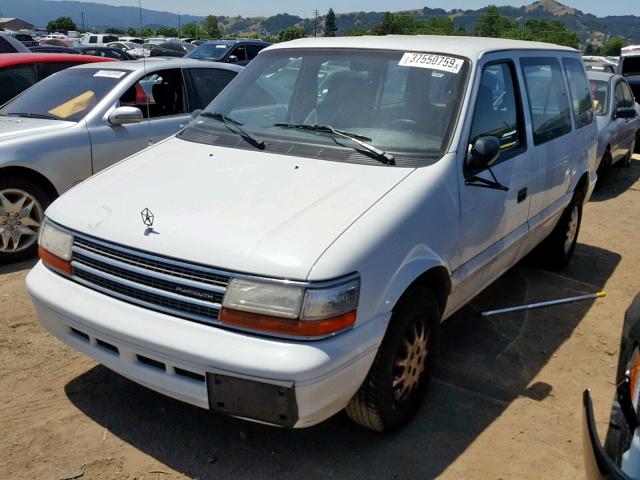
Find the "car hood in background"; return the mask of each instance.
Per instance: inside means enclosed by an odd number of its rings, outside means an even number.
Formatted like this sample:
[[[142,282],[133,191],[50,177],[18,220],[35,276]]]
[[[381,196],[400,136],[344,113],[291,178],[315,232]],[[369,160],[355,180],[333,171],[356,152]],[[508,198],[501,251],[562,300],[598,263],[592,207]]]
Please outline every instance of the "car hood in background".
[[[9,116],[0,116],[0,142],[25,136],[31,136],[42,133],[45,133],[69,127],[75,125],[75,122],[56,120],[28,118]]]
[[[120,163],[74,188],[54,203],[46,213],[52,220],[66,227],[105,240],[166,256],[245,273],[301,280],[306,278],[315,262],[337,237],[391,189],[411,173],[413,169],[353,164],[302,158],[238,149],[214,147],[173,138]],[[146,207],[154,214],[153,232],[146,231],[140,213]]]

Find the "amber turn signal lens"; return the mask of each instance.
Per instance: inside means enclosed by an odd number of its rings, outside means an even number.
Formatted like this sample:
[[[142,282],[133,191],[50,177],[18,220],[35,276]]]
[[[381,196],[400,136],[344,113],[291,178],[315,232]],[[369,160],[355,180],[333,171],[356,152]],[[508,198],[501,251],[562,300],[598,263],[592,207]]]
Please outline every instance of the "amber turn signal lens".
[[[281,335],[297,336],[304,337],[316,337],[327,336],[350,327],[355,323],[356,315],[356,311],[349,312],[333,317],[320,320],[304,321],[295,319],[295,320],[239,311],[227,308],[223,308],[220,315],[220,321],[225,324],[233,325],[241,328]]]
[[[73,270],[70,262],[64,260],[52,254],[42,247],[40,246],[38,249],[38,254],[43,263],[47,266],[55,270],[68,275],[73,275]]]

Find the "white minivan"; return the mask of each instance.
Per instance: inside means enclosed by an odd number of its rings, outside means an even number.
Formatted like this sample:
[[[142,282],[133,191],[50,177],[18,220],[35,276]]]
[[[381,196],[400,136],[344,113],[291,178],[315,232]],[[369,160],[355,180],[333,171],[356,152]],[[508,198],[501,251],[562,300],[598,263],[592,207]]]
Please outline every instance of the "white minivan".
[[[440,324],[534,248],[550,267],[563,267],[574,252],[584,203],[593,190],[597,132],[590,93],[579,51],[547,44],[483,38],[420,36],[302,39],[268,47],[196,118],[178,134],[106,170],[72,189],[48,207],[39,242],[41,260],[26,279],[42,325],[58,338],[132,380],[171,397],[218,412],[275,425],[303,428],[319,423],[343,409],[360,425],[379,431],[396,429],[415,415],[434,368]]]

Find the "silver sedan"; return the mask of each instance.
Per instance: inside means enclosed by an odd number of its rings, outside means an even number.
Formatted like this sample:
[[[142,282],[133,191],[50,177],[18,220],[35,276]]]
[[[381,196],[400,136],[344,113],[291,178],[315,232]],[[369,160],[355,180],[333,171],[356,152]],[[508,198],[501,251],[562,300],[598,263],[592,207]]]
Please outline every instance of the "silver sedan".
[[[635,101],[630,87],[625,79],[620,75],[602,72],[588,71],[587,75],[590,83],[598,127],[598,143],[597,152],[599,177],[604,178],[612,166],[619,161],[623,161],[625,165],[629,166],[635,146],[636,137],[640,131],[640,106]]]
[[[56,197],[95,173],[177,132],[191,120],[191,112],[203,108],[242,70],[241,66],[184,59],[149,59],[135,61],[84,65],[67,69],[38,83],[0,108],[0,264],[34,256],[37,246],[37,234],[46,208]]]

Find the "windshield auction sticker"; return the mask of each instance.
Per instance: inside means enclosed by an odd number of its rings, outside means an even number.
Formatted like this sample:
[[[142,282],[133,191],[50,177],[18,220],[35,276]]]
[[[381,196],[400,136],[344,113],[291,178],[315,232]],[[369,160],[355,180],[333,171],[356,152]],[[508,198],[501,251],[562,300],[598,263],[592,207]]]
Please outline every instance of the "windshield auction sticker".
[[[124,76],[126,73],[125,71],[109,70],[100,70],[93,75],[95,77],[109,78],[113,78],[118,79]]]
[[[442,55],[423,53],[418,53],[406,52],[403,56],[398,65],[403,66],[423,68],[438,70],[458,74],[464,63],[464,60],[452,57]]]

